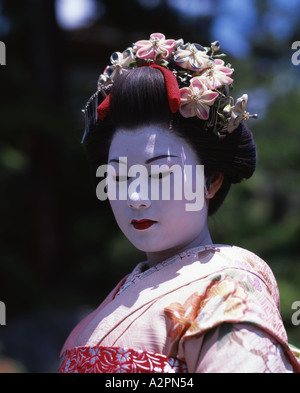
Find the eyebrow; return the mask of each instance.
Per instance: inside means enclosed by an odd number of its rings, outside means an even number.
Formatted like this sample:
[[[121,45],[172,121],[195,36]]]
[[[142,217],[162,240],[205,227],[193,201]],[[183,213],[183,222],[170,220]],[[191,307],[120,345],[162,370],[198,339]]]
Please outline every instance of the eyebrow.
[[[161,155],[154,157],[151,158],[145,161],[146,164],[148,164],[156,160],[158,160],[164,158],[177,157],[178,159],[178,156],[166,154],[165,155]],[[125,165],[127,164],[119,159],[112,159],[108,162],[113,162],[120,163]]]
[[[153,157],[147,160],[146,161],[145,163],[147,164],[156,160],[163,158],[176,157],[178,158],[178,156],[172,155],[158,155],[160,156]]]
[[[108,162],[113,162],[120,163],[124,165],[127,165],[127,163],[119,159],[112,159]]]

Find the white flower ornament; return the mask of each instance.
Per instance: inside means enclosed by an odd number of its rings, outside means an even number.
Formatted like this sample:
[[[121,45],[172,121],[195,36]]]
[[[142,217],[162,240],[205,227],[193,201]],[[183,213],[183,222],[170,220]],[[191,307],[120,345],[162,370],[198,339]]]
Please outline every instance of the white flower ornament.
[[[182,45],[179,47],[174,55],[174,60],[176,64],[185,69],[188,69],[194,71],[201,71],[206,68],[207,68],[209,64],[214,61],[207,55],[207,52],[201,45],[193,43],[195,44],[190,44]]]
[[[111,56],[110,60],[112,65],[107,67],[106,69],[106,73],[109,77],[111,81],[114,81],[118,76],[124,72],[128,71],[130,68],[130,64],[135,61],[135,56],[133,52],[132,48],[128,48],[122,53],[118,52],[114,52]]]
[[[246,108],[248,100],[248,96],[247,94],[243,94],[242,96],[238,98],[235,105],[233,106],[227,105],[224,109],[225,114],[227,112],[230,116],[227,128],[228,133],[230,133],[236,129],[242,120],[243,121],[247,121],[250,117],[255,118],[257,117],[257,114],[253,115],[250,115],[246,110]]]

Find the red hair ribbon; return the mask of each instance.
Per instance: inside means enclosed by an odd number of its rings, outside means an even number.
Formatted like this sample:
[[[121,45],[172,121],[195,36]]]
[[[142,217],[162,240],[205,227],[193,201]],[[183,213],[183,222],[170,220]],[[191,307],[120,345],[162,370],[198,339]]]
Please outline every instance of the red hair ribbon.
[[[172,71],[169,70],[164,67],[160,66],[156,64],[151,64],[149,67],[159,69],[163,73],[165,81],[168,97],[169,106],[172,113],[176,113],[179,108],[181,99],[179,87],[175,76]],[[98,119],[103,120],[108,115],[110,106],[110,93],[97,108]],[[148,63],[146,63],[141,66],[148,66]]]
[[[107,95],[107,96],[97,108],[98,119],[100,120],[104,120],[104,118],[108,115],[110,106],[110,94]]]

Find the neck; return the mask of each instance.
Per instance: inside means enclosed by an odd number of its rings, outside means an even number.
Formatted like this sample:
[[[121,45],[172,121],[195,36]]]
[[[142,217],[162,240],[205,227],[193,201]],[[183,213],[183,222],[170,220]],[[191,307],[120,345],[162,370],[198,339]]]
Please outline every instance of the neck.
[[[207,226],[201,233],[201,234],[191,241],[185,244],[180,245],[167,250],[146,253],[148,262],[150,267],[152,267],[165,260],[175,255],[185,251],[193,248],[212,244],[212,240]]]

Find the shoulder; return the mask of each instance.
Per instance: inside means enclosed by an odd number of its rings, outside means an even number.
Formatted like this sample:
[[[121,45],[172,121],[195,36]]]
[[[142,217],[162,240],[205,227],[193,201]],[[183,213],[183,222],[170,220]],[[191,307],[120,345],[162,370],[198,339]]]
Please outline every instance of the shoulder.
[[[204,275],[204,285],[201,290],[197,290],[198,282],[193,281],[185,291],[186,295],[190,294],[185,304],[196,304],[195,312],[197,325],[197,329],[188,329],[186,336],[201,332],[204,332],[225,322],[238,323],[252,323],[285,341],[285,334],[279,311],[279,294],[277,284],[273,274],[266,262],[250,251],[235,246],[215,245],[209,249],[211,254],[199,252],[198,256],[201,263],[200,268],[210,265],[210,269],[206,270],[208,274]]]
[[[255,325],[260,331],[264,331],[286,346],[287,342],[286,334],[279,311],[279,296],[276,281],[271,270],[265,262],[252,252],[233,246],[212,245],[213,246],[196,250],[198,262],[186,267],[190,272],[190,281],[188,285],[179,288],[176,303],[173,294],[171,304],[164,308],[165,315],[170,326],[169,334],[173,337],[178,324],[185,325],[182,337],[183,341],[191,337],[201,337],[210,330],[224,323],[240,324],[241,323]]]
[[[278,308],[279,308],[279,293],[277,283],[274,275],[269,265],[261,258],[253,252],[237,246],[231,245],[213,245],[210,251],[214,253],[211,261],[215,271],[223,271],[226,276],[231,278],[236,281],[242,282],[245,286],[247,281],[249,286],[251,282],[252,284],[257,289],[265,291],[272,297]],[[199,258],[201,258],[201,253],[199,253]]]
[[[282,346],[285,353],[289,354],[286,333],[279,310],[279,293],[275,278],[268,264],[254,253],[239,247],[223,245],[215,245],[209,249],[198,251],[198,257],[202,267],[210,265],[211,269],[209,274],[205,275],[205,285],[200,292],[197,287],[198,283],[194,281],[185,291],[187,298],[181,308],[183,308],[182,314],[191,318],[189,325],[181,337],[181,342],[184,347],[189,339],[196,338],[203,338],[206,333],[211,332],[215,328],[229,324],[235,327],[240,326],[250,326],[255,327],[257,334],[263,337],[270,337]],[[168,316],[172,316],[177,323],[175,311],[179,312],[177,303],[172,309],[167,308]]]

